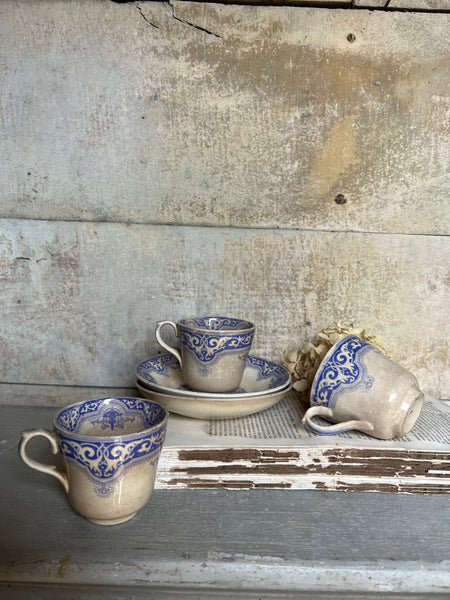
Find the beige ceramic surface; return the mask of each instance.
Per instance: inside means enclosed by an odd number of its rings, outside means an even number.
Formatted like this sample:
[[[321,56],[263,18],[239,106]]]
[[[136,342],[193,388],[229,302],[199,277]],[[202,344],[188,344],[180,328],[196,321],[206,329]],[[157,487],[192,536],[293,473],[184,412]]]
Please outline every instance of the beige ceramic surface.
[[[336,345],[331,348],[323,360],[316,374],[311,390],[311,406],[305,414],[303,422],[317,433],[330,434],[350,429],[356,429],[375,437],[385,439],[407,435],[417,421],[424,402],[424,395],[415,376],[403,367],[385,356],[367,343],[359,360],[360,379],[350,384],[342,382],[330,398],[330,406],[323,406],[323,401],[318,397],[317,386],[325,371],[336,356]],[[322,426],[311,420],[316,415],[333,421],[336,425]],[[346,367],[354,363],[347,356]],[[347,336],[343,341],[355,336]]]
[[[167,393],[161,393],[151,390],[136,382],[136,386],[140,393],[146,398],[156,401],[170,411],[184,416],[201,419],[225,419],[245,416],[251,414],[262,411],[272,406],[281,400],[291,388],[290,383],[283,389],[271,394],[242,398],[234,398],[232,397],[220,399],[210,399],[202,397],[185,397],[178,395],[174,395]]]
[[[291,377],[287,369],[283,366],[265,359],[251,355],[247,356],[247,361],[242,378],[239,385],[233,392],[226,394],[220,394],[195,391],[186,388],[185,381],[179,363],[172,356],[164,354],[151,357],[143,361],[137,366],[136,373],[137,380],[146,388],[165,394],[178,395],[185,397],[213,399],[217,400],[229,398],[231,394],[234,399],[240,398],[244,399],[277,392],[285,388],[291,381]]]
[[[94,401],[83,402],[67,407],[56,414],[54,421],[54,431],[36,429],[23,432],[19,448],[20,457],[30,467],[56,477],[63,485],[72,508],[91,522],[103,525],[119,524],[130,519],[148,502],[153,490],[158,461],[167,425],[168,415],[161,405],[154,404],[159,414],[153,425],[149,425],[142,398],[101,399],[103,404],[98,411],[80,410],[76,415],[82,423],[75,430],[68,429],[57,420],[59,414],[74,407],[80,407]],[[37,462],[27,455],[26,447],[31,438],[41,436],[48,438],[53,453],[61,452],[64,465],[64,473],[53,466]],[[120,412],[122,405],[116,400],[136,400],[137,408]],[[68,454],[76,459],[66,458]]]
[[[95,524],[104,525],[113,525],[127,521],[136,515],[139,510],[148,502],[153,491],[156,474],[157,464],[154,460],[148,460],[134,467],[122,477],[120,481],[116,484],[112,493],[106,497],[98,498],[92,491],[92,483],[81,469],[65,463],[67,477],[69,482],[68,500],[75,511]]]
[[[228,393],[236,389],[240,384],[253,339],[255,327],[251,322],[240,319],[224,317],[192,317],[175,322],[168,320],[158,322],[155,333],[156,338],[160,345],[177,358],[181,366],[186,384],[194,390],[205,392],[220,393]],[[168,327],[173,329],[180,342],[181,352],[164,341],[161,337],[161,331],[163,327]]]

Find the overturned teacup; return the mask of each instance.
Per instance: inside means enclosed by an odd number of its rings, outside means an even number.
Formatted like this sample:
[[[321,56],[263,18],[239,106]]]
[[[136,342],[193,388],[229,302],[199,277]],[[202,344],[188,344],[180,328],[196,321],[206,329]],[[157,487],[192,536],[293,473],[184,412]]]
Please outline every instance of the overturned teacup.
[[[53,420],[53,431],[46,429],[34,429],[23,432],[19,447],[20,456],[28,466],[58,478],[63,485],[72,508],[93,523],[104,525],[118,524],[131,519],[147,502],[152,494],[158,461],[167,428],[168,413],[162,406],[149,400],[128,398],[105,398],[85,401],[65,407],[57,412]],[[45,436],[50,442],[53,453],[61,452],[66,472],[59,471],[56,467],[35,461],[26,454],[27,441],[36,436]]]
[[[177,323],[170,321],[158,321],[155,336],[160,345],[175,356],[180,363],[185,382],[190,388],[197,391],[219,393],[227,393],[236,389],[240,384],[253,339],[255,328],[254,324],[248,321],[235,318],[211,316],[180,319]],[[181,351],[167,344],[161,337],[161,329],[167,325],[173,328],[179,340]]]
[[[337,342],[326,354],[317,371],[311,387],[310,402],[311,406],[306,412],[302,422],[315,433],[329,435],[355,429],[381,439],[387,439],[408,434],[416,423],[424,403],[424,396],[414,375],[404,368],[355,335],[349,335]],[[334,423],[333,425],[323,425],[314,420],[316,416],[321,417]]]

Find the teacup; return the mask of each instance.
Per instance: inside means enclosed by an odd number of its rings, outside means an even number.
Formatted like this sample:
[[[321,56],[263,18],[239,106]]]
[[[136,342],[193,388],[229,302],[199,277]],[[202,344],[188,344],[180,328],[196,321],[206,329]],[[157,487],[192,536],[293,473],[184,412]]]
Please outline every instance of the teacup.
[[[424,402],[424,396],[414,375],[375,349],[372,345],[353,335],[349,335],[337,342],[326,354],[317,371],[311,387],[310,402],[311,406],[306,412],[302,422],[314,432],[320,434],[334,434],[355,429],[381,439],[389,439],[394,437],[407,435],[417,421]],[[336,423],[333,425],[322,425],[312,420],[315,415]]]
[[[180,319],[177,323],[170,321],[158,321],[155,336],[160,345],[176,357],[180,363],[185,382],[190,388],[197,391],[219,393],[226,393],[235,390],[240,384],[253,339],[255,327],[251,322],[235,318],[211,316]],[[173,328],[180,343],[181,351],[167,344],[161,337],[161,329],[168,325]]]
[[[158,461],[167,428],[168,412],[160,405],[147,399],[128,398],[104,398],[84,401],[65,407],[56,413],[53,420],[53,431],[44,428],[23,431],[19,447],[20,456],[28,466],[56,477],[63,485],[72,508],[91,522],[103,525],[112,525],[128,521],[146,504],[152,494]],[[35,436],[45,436],[50,442],[53,453],[61,452],[66,472],[59,471],[55,466],[43,464],[32,459],[26,453],[27,443]]]

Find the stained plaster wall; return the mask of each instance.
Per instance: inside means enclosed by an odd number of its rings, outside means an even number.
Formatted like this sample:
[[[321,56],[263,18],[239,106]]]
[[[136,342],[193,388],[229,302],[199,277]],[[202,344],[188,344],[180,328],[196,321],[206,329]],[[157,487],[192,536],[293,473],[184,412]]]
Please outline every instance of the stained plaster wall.
[[[3,167],[0,173],[0,402],[58,404],[119,389],[132,392],[135,364],[158,350],[154,337],[155,321],[216,312],[250,318],[258,325],[253,353],[280,361],[283,350],[299,346],[317,330],[345,318],[382,336],[393,358],[415,372],[424,391],[441,398],[450,398],[449,349],[449,138],[449,14],[298,7],[243,6],[182,2],[38,1],[4,0],[0,5],[0,149]]]

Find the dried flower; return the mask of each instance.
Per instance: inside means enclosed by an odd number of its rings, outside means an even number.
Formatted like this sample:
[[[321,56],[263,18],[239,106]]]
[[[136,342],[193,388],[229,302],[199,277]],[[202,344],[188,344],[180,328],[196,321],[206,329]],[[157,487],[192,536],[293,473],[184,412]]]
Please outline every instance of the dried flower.
[[[306,341],[299,350],[291,350],[283,353],[283,364],[291,374],[293,382],[293,387],[301,396],[306,397],[309,393],[312,382],[321,362],[328,351],[336,342],[348,335],[355,335],[374,346],[378,350],[387,356],[389,356],[383,345],[381,336],[368,334],[362,327],[356,327],[351,323],[343,321],[338,321],[335,326],[326,328],[316,333],[312,341]]]

